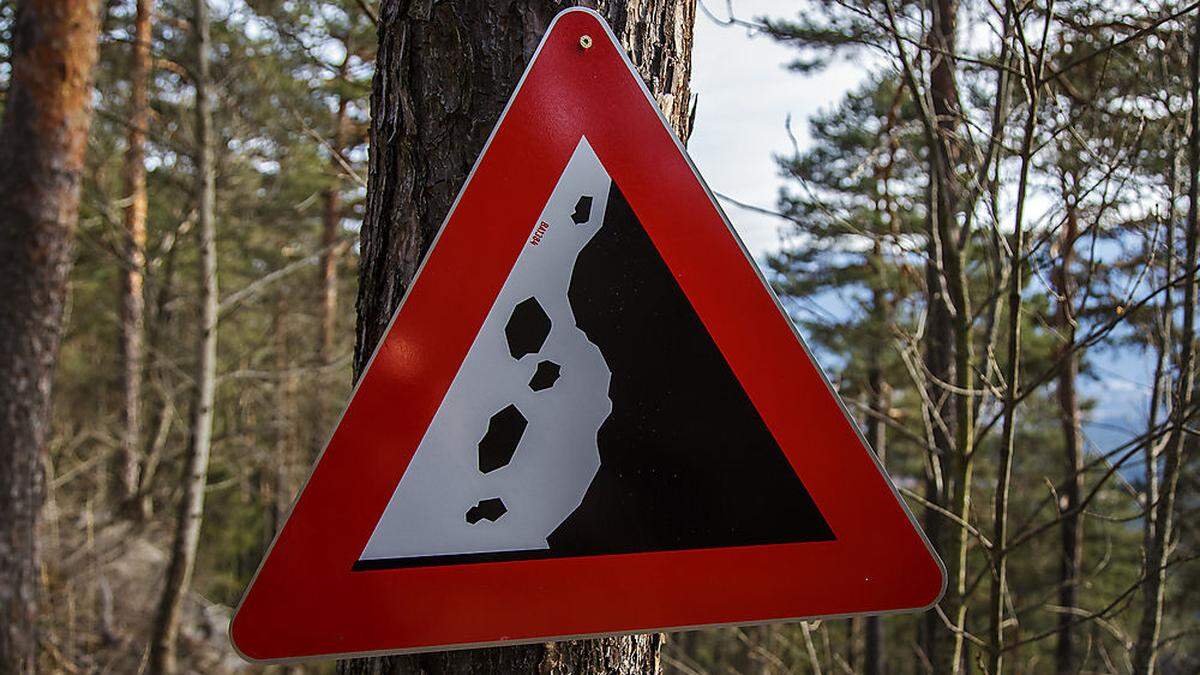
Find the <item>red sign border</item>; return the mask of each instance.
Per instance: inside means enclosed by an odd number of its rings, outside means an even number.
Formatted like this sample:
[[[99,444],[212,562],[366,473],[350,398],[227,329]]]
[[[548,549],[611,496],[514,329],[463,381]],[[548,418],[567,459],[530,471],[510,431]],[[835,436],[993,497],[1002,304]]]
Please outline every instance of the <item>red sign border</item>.
[[[240,602],[229,629],[235,648],[247,660],[264,663],[443,650],[715,626],[915,611],[933,607],[946,589],[945,568],[824,375],[603,18],[589,9],[571,7],[553,19],[351,396],[347,408]],[[351,572],[354,563],[388,500],[583,131],[630,204],[838,538],[834,541]],[[593,36],[591,49],[580,46],[583,33]],[[496,213],[499,198],[511,209]],[[629,622],[631,610],[646,618]]]

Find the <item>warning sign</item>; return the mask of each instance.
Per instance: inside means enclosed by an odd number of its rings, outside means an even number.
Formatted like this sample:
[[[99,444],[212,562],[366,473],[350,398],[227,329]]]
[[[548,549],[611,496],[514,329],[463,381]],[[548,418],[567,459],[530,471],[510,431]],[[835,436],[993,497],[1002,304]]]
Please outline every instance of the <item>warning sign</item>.
[[[595,13],[577,8],[560,14],[540,46],[276,541],[242,601],[232,627],[234,643],[256,660],[421,650],[636,631],[918,609],[937,601],[945,581],[938,561],[604,24]]]

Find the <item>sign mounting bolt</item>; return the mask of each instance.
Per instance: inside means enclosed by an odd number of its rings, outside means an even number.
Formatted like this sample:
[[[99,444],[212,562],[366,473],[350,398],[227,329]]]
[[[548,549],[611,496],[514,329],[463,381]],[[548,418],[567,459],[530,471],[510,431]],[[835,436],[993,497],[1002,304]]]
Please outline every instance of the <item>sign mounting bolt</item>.
[[[582,48],[586,50],[592,48],[593,41],[590,35],[585,34],[580,37],[579,43]]]

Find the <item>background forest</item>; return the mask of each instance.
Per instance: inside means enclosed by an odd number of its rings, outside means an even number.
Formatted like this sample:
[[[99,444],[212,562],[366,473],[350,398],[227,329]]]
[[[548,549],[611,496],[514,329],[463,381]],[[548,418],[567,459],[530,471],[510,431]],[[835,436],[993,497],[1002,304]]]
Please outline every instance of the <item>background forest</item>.
[[[778,221],[782,245],[758,261],[945,562],[950,583],[940,606],[924,614],[673,633],[648,642],[668,673],[1200,672],[1200,468],[1196,354],[1200,42],[1200,3],[1169,0],[809,0],[778,16],[742,15],[736,2],[630,1],[596,3],[625,38],[638,26],[674,26],[678,39],[655,51],[639,41],[629,50],[682,138],[706,112],[687,92],[693,22],[713,22],[791,48],[796,79],[846,59],[870,70],[862,83],[806,121],[807,139],[752,161],[775,162],[786,184],[775,203],[749,204],[722,194],[729,208],[752,209]],[[12,290],[0,310],[0,581],[0,672],[226,672],[254,670],[233,652],[226,634],[230,615],[336,419],[367,356],[414,267],[544,26],[560,2],[407,2],[400,0],[112,0],[100,3],[0,1],[0,84],[5,108],[0,150],[0,285]],[[48,105],[74,114],[78,162],[45,160],[78,183],[59,193],[49,256],[20,254],[22,241],[51,241],[21,217],[28,163],[57,145],[22,146],[41,132],[28,116]],[[1094,414],[1097,393],[1119,385],[1123,364],[1141,364],[1147,372],[1145,407],[1125,411],[1121,430]],[[293,672],[455,672],[469,669],[450,658],[276,667]],[[43,77],[30,45],[58,27],[68,66]],[[15,402],[41,372],[53,373],[46,424]],[[33,83],[72,73],[79,96],[45,99]],[[38,294],[59,278],[28,274],[38,268],[67,281],[59,300]],[[507,69],[493,78],[464,65],[493,58]],[[20,341],[39,329],[50,357]],[[541,670],[574,670],[550,660],[547,646]],[[479,36],[508,29],[505,45]]]

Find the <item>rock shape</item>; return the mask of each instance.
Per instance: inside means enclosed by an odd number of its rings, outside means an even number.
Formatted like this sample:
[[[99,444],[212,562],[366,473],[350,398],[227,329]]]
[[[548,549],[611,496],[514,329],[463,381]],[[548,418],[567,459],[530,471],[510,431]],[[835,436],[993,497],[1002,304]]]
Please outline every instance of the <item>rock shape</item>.
[[[551,320],[545,311],[534,297],[530,297],[516,305],[505,327],[505,333],[511,356],[517,360],[528,354],[537,353],[546,341],[551,328]]]
[[[466,513],[465,517],[467,522],[473,525],[484,519],[490,522],[494,522],[507,513],[507,508],[500,498],[491,498],[479,501],[476,506],[471,507]]]
[[[593,198],[585,195],[580,197],[575,207],[572,217],[572,221],[578,225],[583,225],[590,221]]]
[[[483,473],[488,473],[508,465],[512,459],[528,423],[527,419],[515,406],[510,404],[490,418],[487,431],[478,446],[478,460],[479,470]]]
[[[537,366],[536,370],[529,383],[530,388],[534,391],[541,391],[552,387],[557,381],[560,376],[561,368],[558,364],[548,360],[542,360]]]

